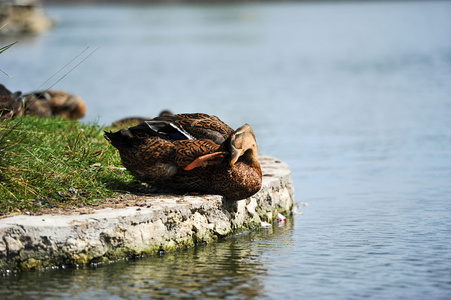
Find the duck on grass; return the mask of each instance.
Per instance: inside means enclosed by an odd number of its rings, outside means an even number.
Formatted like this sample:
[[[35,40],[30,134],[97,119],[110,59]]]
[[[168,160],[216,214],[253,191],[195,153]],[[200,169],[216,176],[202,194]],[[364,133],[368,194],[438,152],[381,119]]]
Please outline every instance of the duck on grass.
[[[200,113],[159,116],[128,129],[122,129],[114,133],[105,131],[105,138],[119,151],[123,165],[140,181],[145,182],[164,190],[179,192],[191,192],[223,195],[232,200],[240,200],[251,196],[260,190],[262,182],[262,173],[258,158],[258,150],[255,135],[250,125],[246,124],[235,130],[215,116]]]
[[[261,185],[261,170],[257,158],[257,146],[251,126],[246,125],[236,130],[232,129],[216,117],[199,114],[176,115],[164,120],[149,119],[147,123],[127,129],[123,129],[111,135],[126,135],[125,144],[133,145],[129,149],[118,151],[103,138],[104,131],[113,130],[108,127],[102,127],[94,123],[83,123],[56,116],[41,118],[37,116],[23,114],[12,118],[5,118],[0,123],[0,216],[29,213],[36,214],[94,207],[108,203],[119,198],[126,199],[148,195],[149,190],[143,182],[147,183],[153,182],[152,188],[156,187],[161,194],[165,189],[180,193],[190,192],[222,194],[232,199],[237,199],[251,195],[259,190]],[[150,175],[146,173],[145,165],[166,167],[166,175]],[[131,156],[123,153],[131,153],[136,152],[135,163],[138,167],[126,162]],[[164,144],[164,151],[154,148],[146,149],[145,145]],[[165,154],[165,158],[157,162],[153,149]],[[169,127],[173,128],[168,137],[164,137],[165,132]],[[130,172],[124,170],[122,163],[129,168]],[[145,160],[144,154],[150,156],[150,161]],[[150,133],[156,130],[158,134]]]

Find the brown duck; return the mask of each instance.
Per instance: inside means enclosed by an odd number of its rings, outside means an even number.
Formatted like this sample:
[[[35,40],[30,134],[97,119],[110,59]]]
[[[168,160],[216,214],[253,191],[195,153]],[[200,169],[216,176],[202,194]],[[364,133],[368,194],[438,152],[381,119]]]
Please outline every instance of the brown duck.
[[[60,116],[70,120],[75,120],[80,119],[86,115],[86,105],[80,97],[63,91],[53,90],[48,91],[36,92],[24,95],[25,101],[25,113],[28,114],[36,115],[43,118],[53,116]]]
[[[148,118],[142,117],[126,117],[112,123],[111,126],[114,129],[118,129],[128,127],[132,127],[137,125],[148,120],[153,119],[150,117],[146,117]],[[170,116],[174,115],[171,111],[167,110],[163,110],[159,115],[160,117],[163,116]]]
[[[181,192],[194,192],[216,194],[221,194],[233,200],[240,200],[251,196],[260,190],[262,179],[262,172],[257,158],[258,152],[255,136],[250,125],[246,124],[242,126],[235,131],[217,117],[204,114],[178,114],[170,116],[162,116],[144,122],[128,129],[123,129],[115,133],[106,132],[105,137],[112,145],[118,149],[124,166],[139,180],[155,185],[160,188]]]
[[[21,92],[17,92],[13,93],[4,86],[0,84],[0,119],[4,119],[22,115],[23,114],[35,115],[42,118],[53,116],[60,116],[70,120],[74,120],[82,118],[86,113],[86,105],[82,99],[78,96],[61,91],[52,90],[39,92],[35,92],[23,95]]]
[[[7,89],[4,85],[0,84],[0,120],[6,119],[18,115],[22,114],[23,110],[23,98],[21,97],[22,93],[20,91],[13,93]]]

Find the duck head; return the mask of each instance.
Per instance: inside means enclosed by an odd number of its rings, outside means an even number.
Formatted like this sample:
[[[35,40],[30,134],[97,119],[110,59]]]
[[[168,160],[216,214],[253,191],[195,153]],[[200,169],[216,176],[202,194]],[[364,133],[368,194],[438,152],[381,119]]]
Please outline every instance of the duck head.
[[[231,158],[230,165],[233,166],[242,156],[242,159],[249,163],[254,163],[259,161],[257,159],[258,155],[258,151],[256,139],[252,128],[249,124],[245,124],[238,128],[230,137],[230,148]]]

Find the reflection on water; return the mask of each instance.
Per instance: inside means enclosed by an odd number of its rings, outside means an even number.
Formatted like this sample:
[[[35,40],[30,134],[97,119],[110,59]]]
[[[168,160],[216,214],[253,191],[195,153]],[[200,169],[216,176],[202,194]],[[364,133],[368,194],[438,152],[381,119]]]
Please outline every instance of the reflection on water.
[[[140,299],[145,298],[160,299],[167,298],[170,294],[170,299],[199,297],[219,299],[223,298],[244,299],[258,298],[264,296],[264,282],[263,278],[267,276],[267,268],[260,258],[262,254],[268,247],[272,251],[283,253],[290,250],[286,245],[292,243],[294,222],[293,218],[288,218],[284,226],[280,227],[276,224],[272,227],[249,233],[245,233],[214,243],[163,255],[137,259],[131,259],[94,267],[84,267],[23,273],[18,275],[11,275],[1,279],[0,298],[11,297],[36,299],[49,298],[71,298]]]

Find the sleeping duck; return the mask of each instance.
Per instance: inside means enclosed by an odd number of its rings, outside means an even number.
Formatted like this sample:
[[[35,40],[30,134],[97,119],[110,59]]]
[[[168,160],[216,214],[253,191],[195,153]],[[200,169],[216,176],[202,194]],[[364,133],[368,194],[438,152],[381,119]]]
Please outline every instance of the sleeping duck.
[[[199,113],[197,114],[181,114],[166,116],[161,116],[144,122],[128,129],[122,129],[114,133],[105,131],[105,138],[119,151],[123,165],[139,180],[156,186],[160,188],[180,192],[193,192],[215,194],[221,194],[233,200],[240,200],[251,196],[260,190],[262,179],[262,172],[257,158],[258,152],[255,136],[250,125],[246,124],[235,130],[231,128],[217,117]]]
[[[42,118],[53,116],[60,116],[70,120],[76,120],[82,118],[86,113],[86,105],[82,99],[78,96],[61,91],[53,90],[29,93],[24,95],[20,92],[11,93],[5,86],[0,84],[0,119],[5,119],[24,114],[35,115]]]
[[[28,114],[36,115],[43,118],[53,116],[60,116],[70,120],[74,120],[81,119],[86,113],[86,105],[80,97],[63,91],[53,90],[37,92],[24,95],[25,103],[25,113]]]

